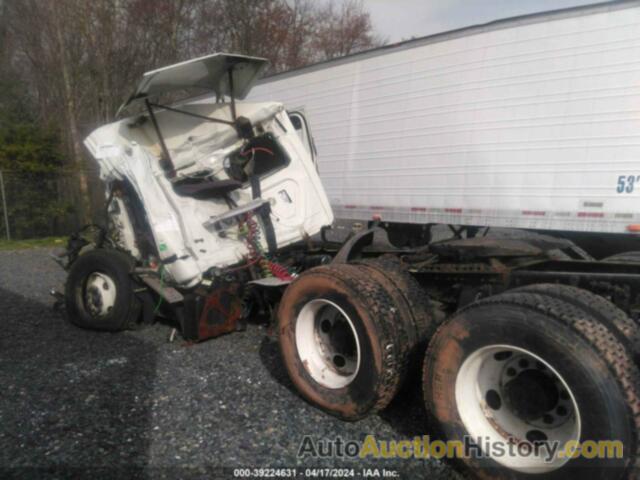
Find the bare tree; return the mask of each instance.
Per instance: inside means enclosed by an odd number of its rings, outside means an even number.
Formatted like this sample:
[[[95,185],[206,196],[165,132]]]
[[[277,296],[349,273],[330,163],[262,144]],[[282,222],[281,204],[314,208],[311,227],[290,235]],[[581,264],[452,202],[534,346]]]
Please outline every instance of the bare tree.
[[[312,62],[332,58],[379,45],[383,40],[374,34],[370,18],[361,1],[347,0],[338,7],[333,3],[325,4],[310,0],[209,0],[203,2],[200,19],[206,18],[206,22],[199,24],[199,34],[195,36],[196,43],[204,41],[200,46],[213,46],[234,52],[265,57],[270,60],[270,72],[277,72],[299,67]],[[213,40],[206,42],[207,37]]]
[[[128,95],[143,71],[217,50],[265,57],[270,60],[272,72],[278,72],[328,58],[332,58],[376,45],[380,40],[373,33],[370,19],[361,1],[347,0],[338,6],[310,0],[91,0],[0,0],[0,60],[20,75],[38,110],[41,123],[56,125],[65,141],[67,153],[66,168],[77,173],[77,203],[83,221],[89,218],[87,203],[89,184],[87,171],[94,166],[87,163],[81,139],[92,129],[113,119],[118,106]]]
[[[87,52],[77,31],[76,15],[78,4],[78,0],[60,0],[54,3],[26,0],[17,2],[7,2],[7,13],[12,18],[8,23],[11,35],[19,49],[16,55],[19,61],[27,60],[23,67],[40,105],[40,114],[45,122],[52,118],[61,123],[61,130],[65,135],[70,160],[69,165],[77,171],[79,200],[88,198],[88,183],[86,171],[82,158],[81,136],[78,126],[80,116],[79,99],[82,72],[80,65]],[[86,202],[80,200],[77,205],[81,217],[85,222],[89,217]]]
[[[343,56],[384,44],[385,40],[374,34],[369,13],[364,8],[362,0],[345,0],[338,8],[332,0],[319,12],[316,33],[314,43],[315,48],[322,57],[329,59]]]

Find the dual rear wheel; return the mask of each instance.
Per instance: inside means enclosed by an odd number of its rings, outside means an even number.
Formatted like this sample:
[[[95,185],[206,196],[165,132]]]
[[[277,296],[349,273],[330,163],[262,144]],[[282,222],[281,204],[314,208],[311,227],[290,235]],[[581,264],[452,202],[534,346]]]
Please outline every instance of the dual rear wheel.
[[[603,300],[588,292],[570,287],[536,285],[511,291],[474,303],[447,320],[431,341],[423,369],[423,385],[426,407],[442,438],[464,442],[470,438],[494,455],[458,459],[474,472],[499,473],[504,478],[517,478],[538,474],[546,478],[623,478],[635,469],[640,428],[640,379],[630,346],[613,320],[619,312],[611,303],[607,312],[593,308]],[[506,446],[507,454],[497,450]]]
[[[432,431],[424,433],[464,445],[477,445],[458,461],[480,476],[515,478],[539,475],[545,478],[580,476],[586,478],[621,478],[635,470],[640,437],[640,377],[634,358],[638,356],[637,328],[628,317],[605,299],[577,288],[552,285],[537,285],[513,290],[473,303],[438,326],[439,313],[415,282],[407,272],[399,279],[388,273],[395,268],[383,262],[372,265],[344,265],[319,267],[303,274],[286,291],[279,310],[281,351],[292,382],[307,400],[332,414],[353,421],[387,406],[405,379],[408,368],[422,345],[431,338],[422,369],[423,393]],[[602,454],[612,458],[597,458]]]
[[[420,299],[410,297],[404,283],[411,284],[416,281],[398,266],[373,263],[366,265],[338,265],[317,267],[304,273],[285,291],[279,307],[279,339],[285,365],[295,386],[307,400],[328,412],[344,419],[355,420],[386,407],[393,398],[404,381],[411,361],[425,344],[435,325],[430,304]]]

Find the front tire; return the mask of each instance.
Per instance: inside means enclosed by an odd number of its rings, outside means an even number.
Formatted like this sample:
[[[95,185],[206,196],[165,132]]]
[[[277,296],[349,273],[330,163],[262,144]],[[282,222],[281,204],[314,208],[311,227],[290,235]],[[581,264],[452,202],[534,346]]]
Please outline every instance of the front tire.
[[[446,321],[433,338],[425,359],[423,382],[426,407],[445,439],[463,441],[466,437],[488,439],[495,444],[513,443],[533,446],[555,441],[562,447],[569,441],[622,441],[623,458],[601,459],[556,457],[547,462],[541,455],[491,455],[487,458],[472,456],[460,460],[480,476],[498,475],[502,478],[522,478],[541,473],[546,478],[619,478],[629,473],[636,463],[640,426],[640,376],[629,352],[604,325],[573,305],[559,299],[526,292],[509,292],[474,303]]]
[[[135,265],[132,258],[119,251],[103,249],[95,249],[81,255],[73,264],[68,275],[65,288],[65,299],[66,311],[69,319],[74,325],[88,329],[108,331],[121,331],[133,327],[136,323],[140,315],[141,305],[134,292],[134,285],[130,275]]]

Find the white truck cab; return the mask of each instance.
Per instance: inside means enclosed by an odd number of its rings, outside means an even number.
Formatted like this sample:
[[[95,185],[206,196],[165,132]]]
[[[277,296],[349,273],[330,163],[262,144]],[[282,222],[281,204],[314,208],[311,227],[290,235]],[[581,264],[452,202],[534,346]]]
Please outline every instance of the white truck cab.
[[[260,226],[260,247],[271,252],[313,235],[333,221],[333,214],[314,165],[312,141],[307,128],[302,136],[294,126],[282,104],[273,102],[257,103],[235,102],[246,96],[267,63],[265,59],[217,53],[145,73],[136,89],[120,111],[139,105],[145,106],[143,113],[99,127],[84,142],[100,166],[100,176],[107,186],[110,218],[120,247],[141,262],[154,255],[163,263],[167,278],[180,287],[193,287],[202,281],[204,272],[212,268],[222,268],[239,263],[251,256],[240,225],[248,218],[253,218]],[[166,105],[157,102],[160,97],[194,89],[206,89],[207,94],[193,99]],[[295,121],[301,122],[299,111]]]

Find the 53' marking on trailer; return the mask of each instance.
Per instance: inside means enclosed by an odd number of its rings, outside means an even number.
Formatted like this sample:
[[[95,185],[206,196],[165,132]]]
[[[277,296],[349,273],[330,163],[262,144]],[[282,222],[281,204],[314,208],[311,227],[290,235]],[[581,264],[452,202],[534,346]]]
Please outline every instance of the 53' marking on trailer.
[[[619,175],[618,178],[616,190],[618,194],[629,193],[627,194],[633,193],[636,183],[640,183],[640,175]]]

